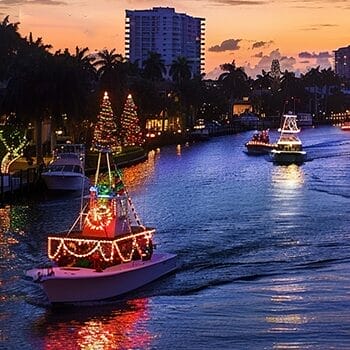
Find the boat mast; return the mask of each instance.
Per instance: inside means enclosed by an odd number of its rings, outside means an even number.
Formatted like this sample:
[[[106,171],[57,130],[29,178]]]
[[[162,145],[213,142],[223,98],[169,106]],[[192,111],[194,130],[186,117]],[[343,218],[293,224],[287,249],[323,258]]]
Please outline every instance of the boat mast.
[[[279,129],[282,135],[282,133],[299,133],[300,131],[299,127],[298,129],[296,118],[297,120],[297,116],[293,115],[284,115],[284,119],[282,129]]]
[[[98,181],[100,167],[101,159],[101,151],[99,151],[98,156],[98,160],[97,167],[95,175],[95,186],[97,185]]]
[[[109,155],[109,151],[106,152],[106,158],[108,171],[109,183],[111,187],[112,185],[112,176],[110,164]]]

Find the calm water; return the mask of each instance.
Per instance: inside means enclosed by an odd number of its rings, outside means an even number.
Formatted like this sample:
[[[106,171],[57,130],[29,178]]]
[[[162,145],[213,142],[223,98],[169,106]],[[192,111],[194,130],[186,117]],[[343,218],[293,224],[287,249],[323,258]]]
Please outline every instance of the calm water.
[[[176,274],[149,285],[122,301],[114,301],[56,310],[45,307],[45,298],[38,286],[32,284],[23,277],[23,271],[46,261],[46,233],[64,230],[71,224],[79,210],[79,197],[43,198],[33,203],[5,208],[0,211],[0,283],[1,287],[0,348],[9,349],[301,349],[350,349],[350,134],[332,127],[303,130],[301,136],[310,160],[301,166],[275,166],[265,158],[248,156],[244,152],[244,142],[250,138],[250,133],[215,138],[208,142],[188,146],[168,147],[152,153],[147,162],[124,171],[126,182],[139,215],[146,224],[157,227],[156,241],[158,250],[178,253],[179,268]]]

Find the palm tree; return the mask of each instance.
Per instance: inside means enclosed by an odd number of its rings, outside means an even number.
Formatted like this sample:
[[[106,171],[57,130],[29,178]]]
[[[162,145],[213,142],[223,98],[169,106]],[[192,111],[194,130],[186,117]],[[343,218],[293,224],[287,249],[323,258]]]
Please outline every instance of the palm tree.
[[[252,91],[251,96],[251,101],[254,107],[254,110],[261,114],[268,112],[271,106],[268,102],[272,93],[273,78],[271,77],[270,72],[266,72],[265,70],[262,70],[262,73],[257,75],[256,79],[251,81],[248,79]]]
[[[8,73],[11,65],[17,53],[23,42],[23,40],[18,32],[18,22],[14,23],[10,23],[8,15],[0,23],[0,58],[1,62],[0,67],[0,81],[8,79]]]
[[[255,88],[267,90],[265,89],[271,89],[272,87],[273,79],[270,74],[270,72],[266,72],[265,70],[262,70],[262,74],[258,74],[253,84]]]
[[[185,81],[190,79],[192,74],[191,71],[191,67],[189,62],[187,58],[182,56],[178,56],[176,60],[174,60],[170,68],[169,74],[173,78],[171,79],[179,85],[180,85]]]
[[[145,119],[149,116],[159,115],[164,105],[164,101],[161,101],[158,84],[155,82],[147,79],[141,78],[133,80],[130,86],[130,91],[133,91],[133,96],[135,100],[135,103],[138,107],[138,112],[142,128],[145,124]]]
[[[105,90],[112,91],[115,85],[114,80],[114,76],[116,71],[118,67],[124,60],[122,55],[115,53],[115,49],[108,51],[106,48],[96,54],[97,58],[93,65],[97,69],[97,73],[102,85]]]
[[[200,108],[204,102],[203,96],[203,92],[204,88],[201,76],[197,76],[192,79],[185,80],[182,84],[179,91],[180,95],[181,108],[185,114],[184,123],[186,127],[192,127],[196,120]]]
[[[247,96],[249,90],[248,81],[248,77],[243,68],[239,67],[237,68],[234,61],[231,63],[225,63],[219,67],[225,72],[219,76],[218,81],[222,83],[223,89],[225,94],[228,99],[231,111],[231,106],[235,99],[244,98],[242,97]]]
[[[225,91],[228,92],[230,97],[241,98],[247,94],[248,90],[248,77],[243,68],[235,66],[234,60],[231,64],[224,64],[219,67],[226,72],[220,75],[218,80],[222,82],[224,87]]]
[[[11,78],[8,84],[5,95],[4,104],[6,112],[15,112],[18,117],[24,120],[34,123],[36,132],[36,150],[37,164],[43,163],[42,145],[42,131],[41,126],[44,119],[49,117],[49,105],[54,97],[53,93],[52,66],[52,56],[47,52],[43,51],[39,52],[37,47],[30,49],[31,55],[27,54],[27,50],[23,50],[17,56],[12,68],[11,74]]]
[[[287,112],[289,112],[285,109],[287,108],[294,113],[295,113],[297,97],[298,92],[299,88],[298,83],[298,78],[296,78],[295,74],[296,73],[285,70],[282,74],[282,76],[280,81],[281,93],[281,97],[283,105],[283,114]]]
[[[321,75],[320,70],[319,72],[320,67],[319,66],[315,68],[311,68],[306,74],[301,74],[301,78],[304,84],[311,94],[313,93],[314,97],[314,110],[313,110],[317,118],[318,116],[318,88],[322,86]],[[311,109],[311,98],[310,100],[310,111]]]
[[[35,40],[33,38],[32,32],[30,32],[29,37],[25,37],[25,39],[27,42],[28,47],[34,47],[41,50],[46,51],[51,49],[52,47],[52,45],[48,44],[44,44],[42,39],[43,38],[39,37]]]
[[[166,72],[164,61],[161,59],[161,55],[159,53],[155,52],[149,52],[149,56],[148,57],[143,63],[143,73],[144,77],[153,81],[159,81],[163,79],[163,76]]]
[[[328,108],[328,101],[330,93],[331,88],[335,89],[336,90],[340,90],[340,84],[341,84],[339,76],[335,74],[331,67],[330,67],[326,69],[322,69],[320,73],[321,74],[321,78],[322,84],[325,88],[324,109],[325,115],[329,115]]]
[[[49,106],[52,117],[52,123],[56,129],[55,122],[58,126],[63,123],[69,130],[68,134],[77,140],[82,131],[80,127],[85,119],[90,114],[91,102],[91,98],[93,91],[95,80],[95,71],[91,63],[92,59],[88,54],[87,48],[81,50],[77,46],[75,55],[70,55],[68,49],[61,53],[60,51],[56,52],[53,58],[54,62],[52,69],[52,73],[54,76],[52,89],[54,89],[55,98]]]
[[[94,67],[97,68],[97,74],[100,81],[100,86],[101,90],[109,92],[109,96],[111,101],[114,106],[114,111],[118,113],[120,112],[123,106],[123,102],[127,91],[127,60],[120,54],[115,53],[115,48],[110,51],[106,49],[98,52],[97,55],[97,60],[93,64]]]

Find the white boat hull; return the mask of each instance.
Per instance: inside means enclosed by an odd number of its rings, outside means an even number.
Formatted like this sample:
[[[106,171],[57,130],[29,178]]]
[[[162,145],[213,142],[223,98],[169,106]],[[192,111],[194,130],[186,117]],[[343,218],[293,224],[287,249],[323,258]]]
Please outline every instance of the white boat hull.
[[[56,267],[52,269],[53,274],[49,275],[47,269],[35,269],[27,271],[26,275],[40,282],[48,298],[51,303],[67,303],[93,301],[101,300],[119,296],[132,291],[149,283],[175,270],[176,268],[176,255],[165,253],[160,254],[154,254],[150,260],[144,261],[139,260],[110,267],[101,272],[86,268],[72,268]]]
[[[277,164],[283,165],[296,164],[302,164],[305,160],[306,156],[306,152],[302,151],[285,151],[273,150],[270,152],[272,159],[272,161]]]
[[[71,191],[80,190],[83,188],[88,188],[90,185],[90,181],[85,175],[78,173],[58,173],[51,172],[47,173],[42,173],[42,177],[45,183],[46,187],[50,190],[54,190]]]

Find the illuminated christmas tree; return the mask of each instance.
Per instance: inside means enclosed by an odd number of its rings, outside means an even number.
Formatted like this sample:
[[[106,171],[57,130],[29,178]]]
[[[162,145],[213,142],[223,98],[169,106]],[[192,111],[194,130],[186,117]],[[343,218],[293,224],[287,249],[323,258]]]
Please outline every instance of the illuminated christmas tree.
[[[273,79],[278,80],[279,80],[281,75],[280,64],[278,59],[273,59],[271,65],[271,75]]]
[[[121,138],[122,146],[141,146],[144,142],[138,117],[137,112],[137,108],[130,93],[127,98],[121,118]]]
[[[272,78],[272,89],[273,91],[277,91],[280,88],[281,76],[280,64],[278,59],[273,59],[271,65],[271,70],[270,74]]]
[[[109,98],[107,92],[105,92],[101,106],[100,112],[97,118],[97,122],[95,126],[92,144],[92,149],[98,151],[105,151],[109,150],[115,152],[118,146],[117,131],[114,115]]]

